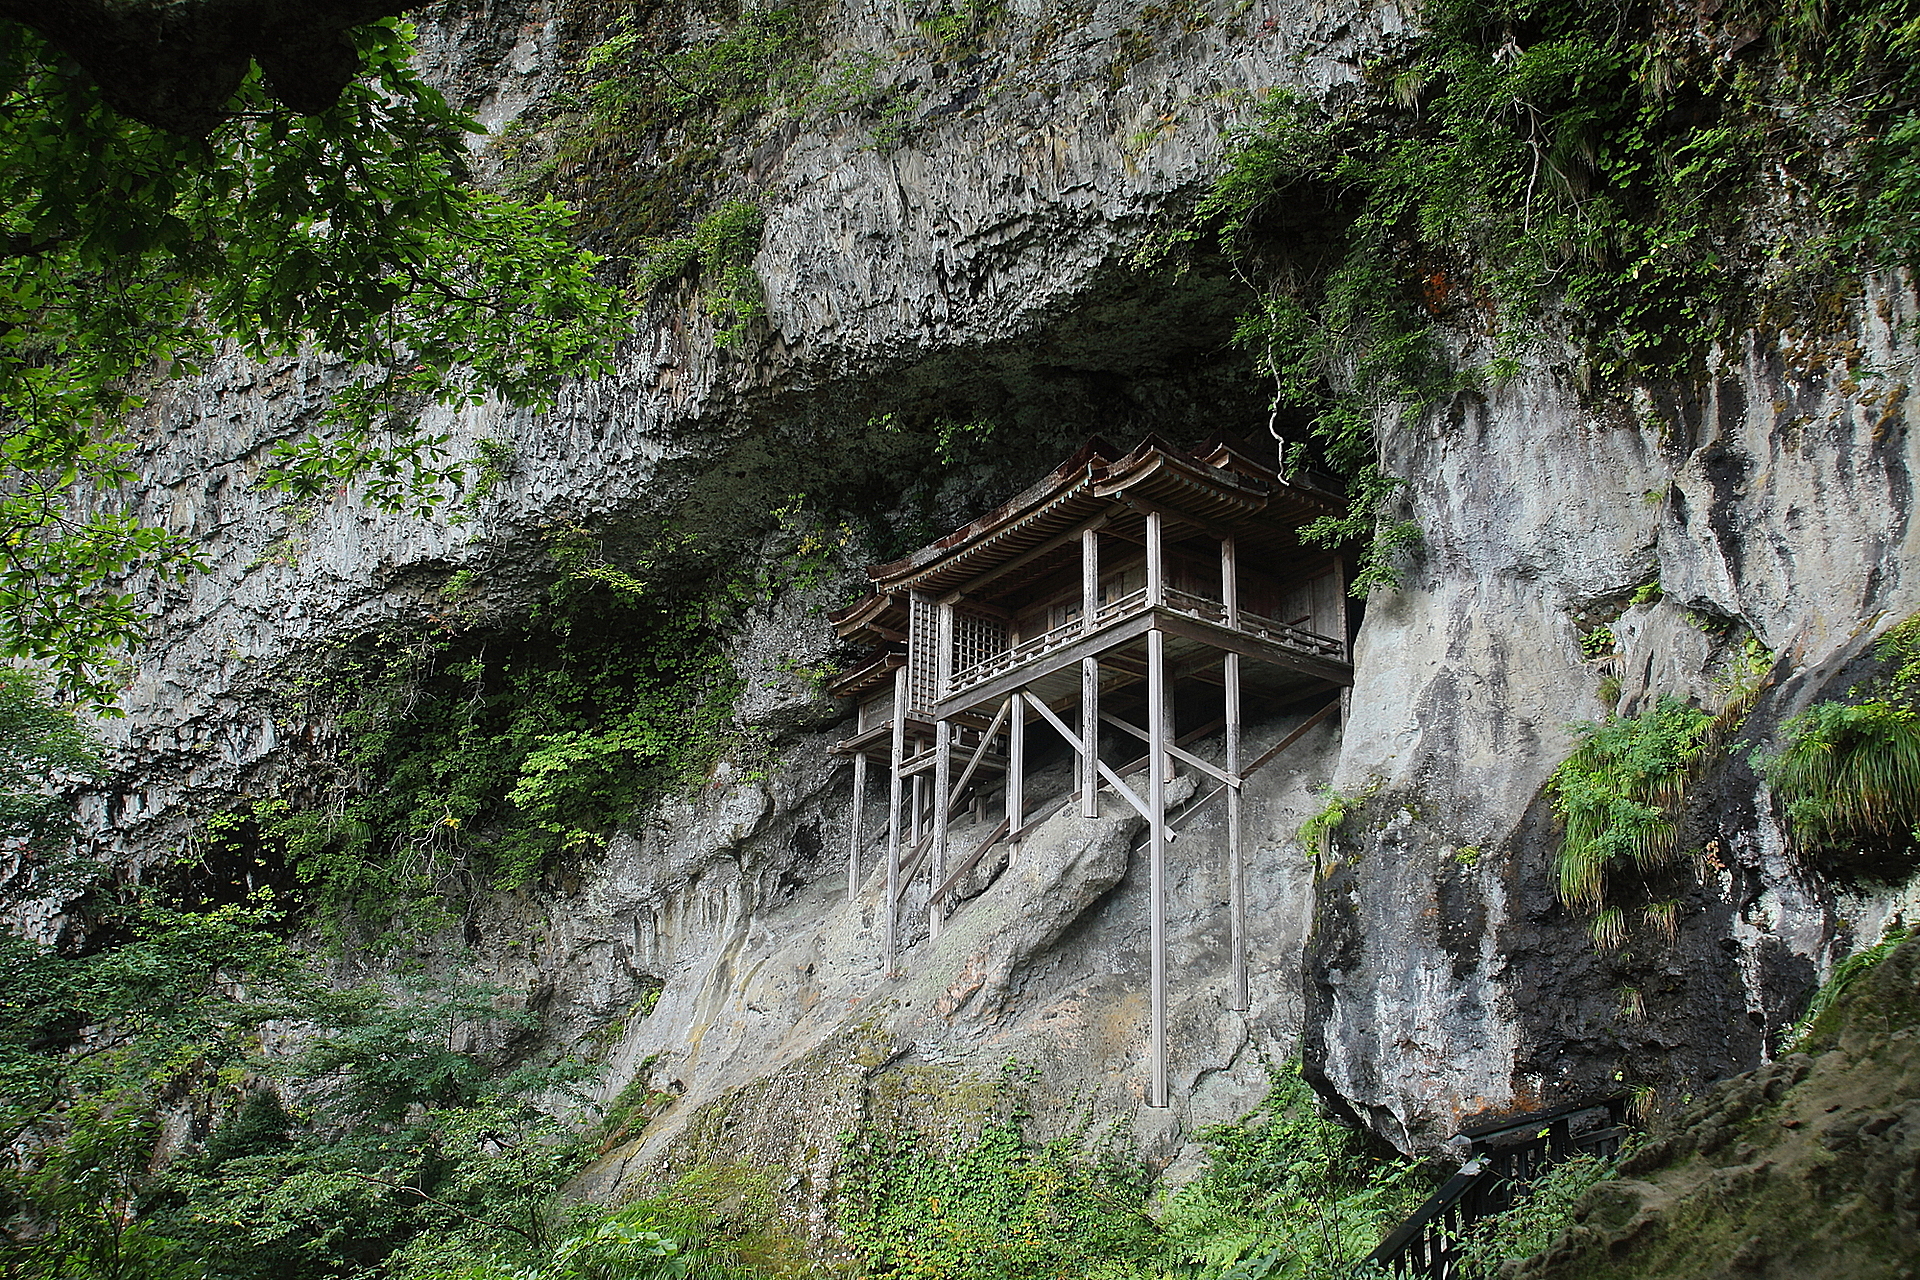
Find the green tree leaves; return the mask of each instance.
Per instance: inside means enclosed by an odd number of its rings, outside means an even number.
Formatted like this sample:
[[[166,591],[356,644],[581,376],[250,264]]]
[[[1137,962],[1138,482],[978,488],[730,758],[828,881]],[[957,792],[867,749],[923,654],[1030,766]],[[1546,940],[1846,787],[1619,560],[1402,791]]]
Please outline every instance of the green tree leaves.
[[[112,697],[111,652],[139,635],[145,611],[132,586],[139,571],[174,575],[194,567],[185,535],[156,526],[116,493],[138,479],[135,428],[159,382],[192,374],[218,356],[306,356],[334,367],[336,386],[316,439],[277,447],[263,480],[304,497],[360,482],[364,498],[382,509],[430,512],[459,468],[443,460],[444,439],[419,434],[416,415],[425,405],[548,404],[563,377],[598,372],[624,318],[614,293],[594,279],[595,259],[568,244],[571,214],[556,202],[511,202],[468,187],[461,138],[475,129],[410,67],[411,29],[388,21],[354,30],[365,72],[327,112],[299,117],[272,102],[255,74],[234,95],[226,122],[203,139],[169,134],[113,114],[92,82],[21,27],[0,22],[0,303],[0,607],[0,653],[48,664],[62,691],[102,701]]]

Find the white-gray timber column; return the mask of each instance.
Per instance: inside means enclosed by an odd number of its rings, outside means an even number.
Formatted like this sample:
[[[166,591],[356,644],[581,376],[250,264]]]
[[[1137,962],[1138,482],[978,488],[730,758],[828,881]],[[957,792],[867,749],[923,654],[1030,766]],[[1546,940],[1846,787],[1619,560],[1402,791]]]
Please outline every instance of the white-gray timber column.
[[[1100,676],[1098,660],[1092,656],[1082,659],[1082,679],[1080,728],[1083,747],[1080,758],[1080,785],[1082,801],[1082,817],[1098,818],[1099,764],[1099,686]]]
[[[1150,1069],[1149,1105],[1160,1109],[1168,1105],[1166,926],[1166,865],[1167,827],[1165,811],[1167,765],[1166,682],[1164,633],[1155,626],[1146,633],[1148,663],[1149,835]]]
[[[884,940],[884,972],[890,975],[895,969],[897,950],[897,921],[899,897],[903,815],[903,780],[905,724],[909,694],[909,669],[904,665],[896,671],[894,709],[891,743],[891,766],[888,839],[888,858],[883,932]]]
[[[1159,608],[1164,603],[1164,556],[1163,521],[1159,511],[1149,511],[1146,517],[1145,537],[1146,543],[1147,603],[1150,608]]]
[[[1084,634],[1091,634],[1095,627],[1095,620],[1099,605],[1099,558],[1097,529],[1089,528],[1082,531],[1082,629]]]
[[[1008,699],[1008,754],[1005,799],[1008,838],[1017,848],[1020,830],[1024,825],[1024,766],[1025,744],[1024,725],[1026,710],[1019,691],[1015,691]]]
[[[931,849],[929,859],[929,885],[928,918],[929,941],[937,939],[941,929],[942,907],[932,896],[946,878],[947,849],[951,791],[952,721],[942,718],[936,722]]]
[[[1241,776],[1242,722],[1241,654],[1228,651],[1224,660],[1224,704],[1225,770],[1229,779],[1226,795],[1228,847],[1228,877],[1230,924],[1230,1008],[1245,1012],[1250,1006]],[[1237,631],[1240,624],[1237,579],[1236,544],[1231,537],[1221,542],[1221,583],[1224,625]]]
[[[858,895],[860,884],[860,860],[864,838],[864,816],[867,785],[868,762],[864,747],[854,756],[850,824],[848,870],[848,896],[850,900]]]

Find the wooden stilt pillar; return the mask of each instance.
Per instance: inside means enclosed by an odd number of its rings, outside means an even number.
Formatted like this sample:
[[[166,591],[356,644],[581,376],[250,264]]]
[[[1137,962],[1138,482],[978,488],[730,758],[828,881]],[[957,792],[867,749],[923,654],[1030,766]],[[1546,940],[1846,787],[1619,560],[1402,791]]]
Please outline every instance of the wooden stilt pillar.
[[[1246,911],[1246,891],[1241,774],[1241,730],[1242,726],[1240,654],[1228,653],[1225,658],[1225,770],[1231,780],[1226,789],[1231,982],[1229,1006],[1244,1012],[1250,1008]]]
[[[1083,818],[1099,817],[1098,794],[1100,779],[1098,770],[1099,708],[1099,664],[1095,657],[1082,659],[1082,687],[1080,729],[1083,746],[1080,758],[1080,783]]]
[[[933,900],[932,891],[945,883],[949,821],[953,798],[951,792],[952,722],[942,718],[936,724],[931,845],[928,914],[929,941],[939,938],[942,921],[942,905]]]
[[[860,886],[860,859],[864,841],[865,802],[867,787],[868,761],[863,750],[853,759],[853,779],[848,862],[848,897],[850,901],[858,895]]]
[[[1024,767],[1025,745],[1024,724],[1027,711],[1017,690],[1008,699],[1008,758],[1006,778],[1005,803],[1007,829],[1010,834],[1019,832],[1025,824],[1024,807]],[[1017,855],[1017,840],[1014,850]]]
[[[1250,1008],[1243,824],[1241,655],[1229,652],[1224,659],[1224,708],[1225,770],[1229,779],[1225,799],[1227,808],[1230,972],[1229,1008],[1244,1012]],[[1226,538],[1221,541],[1221,585],[1224,625],[1236,631],[1240,622],[1235,539]]]
[[[891,748],[891,759],[888,819],[888,857],[883,929],[884,943],[884,973],[890,975],[895,971],[897,960],[897,928],[902,844],[903,796],[902,768],[904,763],[905,735],[909,680],[907,667],[903,666],[896,673]]]
[[[1155,627],[1146,633],[1148,662],[1149,826],[1150,1060],[1149,1106],[1162,1109],[1168,1105],[1166,928],[1166,771],[1169,760],[1166,715],[1167,689],[1164,633]]]
[[[1163,519],[1158,511],[1149,511],[1146,518],[1146,546],[1147,602],[1149,607],[1159,608],[1164,602],[1165,577],[1164,554]]]

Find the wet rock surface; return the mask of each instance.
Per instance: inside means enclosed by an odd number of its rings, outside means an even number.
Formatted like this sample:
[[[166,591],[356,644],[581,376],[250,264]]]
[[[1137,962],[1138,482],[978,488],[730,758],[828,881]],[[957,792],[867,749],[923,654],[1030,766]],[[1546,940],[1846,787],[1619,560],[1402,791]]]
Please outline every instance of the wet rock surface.
[[[1899,947],[1816,1024],[1805,1050],[1721,1082],[1669,1131],[1621,1161],[1620,1179],[1595,1185],[1575,1209],[1575,1225],[1541,1255],[1506,1269],[1505,1280],[1661,1280],[1771,1277],[1783,1280],[1909,1280],[1920,1266],[1920,939]]]

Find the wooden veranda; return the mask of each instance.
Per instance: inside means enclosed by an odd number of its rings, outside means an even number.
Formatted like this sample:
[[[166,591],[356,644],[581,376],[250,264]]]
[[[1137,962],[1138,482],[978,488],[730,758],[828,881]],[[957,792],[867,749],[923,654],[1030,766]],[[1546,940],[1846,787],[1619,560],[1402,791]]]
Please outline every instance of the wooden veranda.
[[[1340,556],[1302,544],[1299,527],[1340,507],[1331,492],[1287,480],[1239,447],[1219,441],[1190,454],[1152,437],[1124,456],[1097,440],[1016,499],[901,560],[869,569],[875,592],[833,619],[841,634],[874,647],[828,687],[860,702],[856,733],[835,748],[853,759],[854,789],[848,869],[850,896],[859,890],[869,841],[867,795],[873,765],[886,770],[884,951],[887,972],[897,971],[907,890],[925,874],[927,937],[936,939],[953,909],[955,888],[998,847],[1016,856],[1021,840],[1068,803],[1097,818],[1103,802],[1131,805],[1146,822],[1149,873],[1150,1106],[1167,1106],[1166,858],[1173,829],[1166,788],[1181,766],[1199,775],[1203,791],[1176,818],[1182,822],[1216,799],[1225,799],[1233,1008],[1249,1008],[1242,787],[1247,778],[1339,708],[1338,692],[1351,683],[1344,567]],[[1247,699],[1290,710],[1319,701],[1308,721],[1252,762],[1243,759]],[[1029,738],[1034,730],[1055,734],[1071,754],[1073,787],[1051,796],[1030,795]],[[990,801],[996,789],[1005,813],[987,835],[962,851],[950,848],[951,821],[962,806]],[[1218,716],[1184,728],[1175,722],[1178,704],[1218,708]],[[1223,758],[1216,764],[1187,748],[1218,734]],[[1127,741],[1141,744],[1122,764],[1114,749]]]

